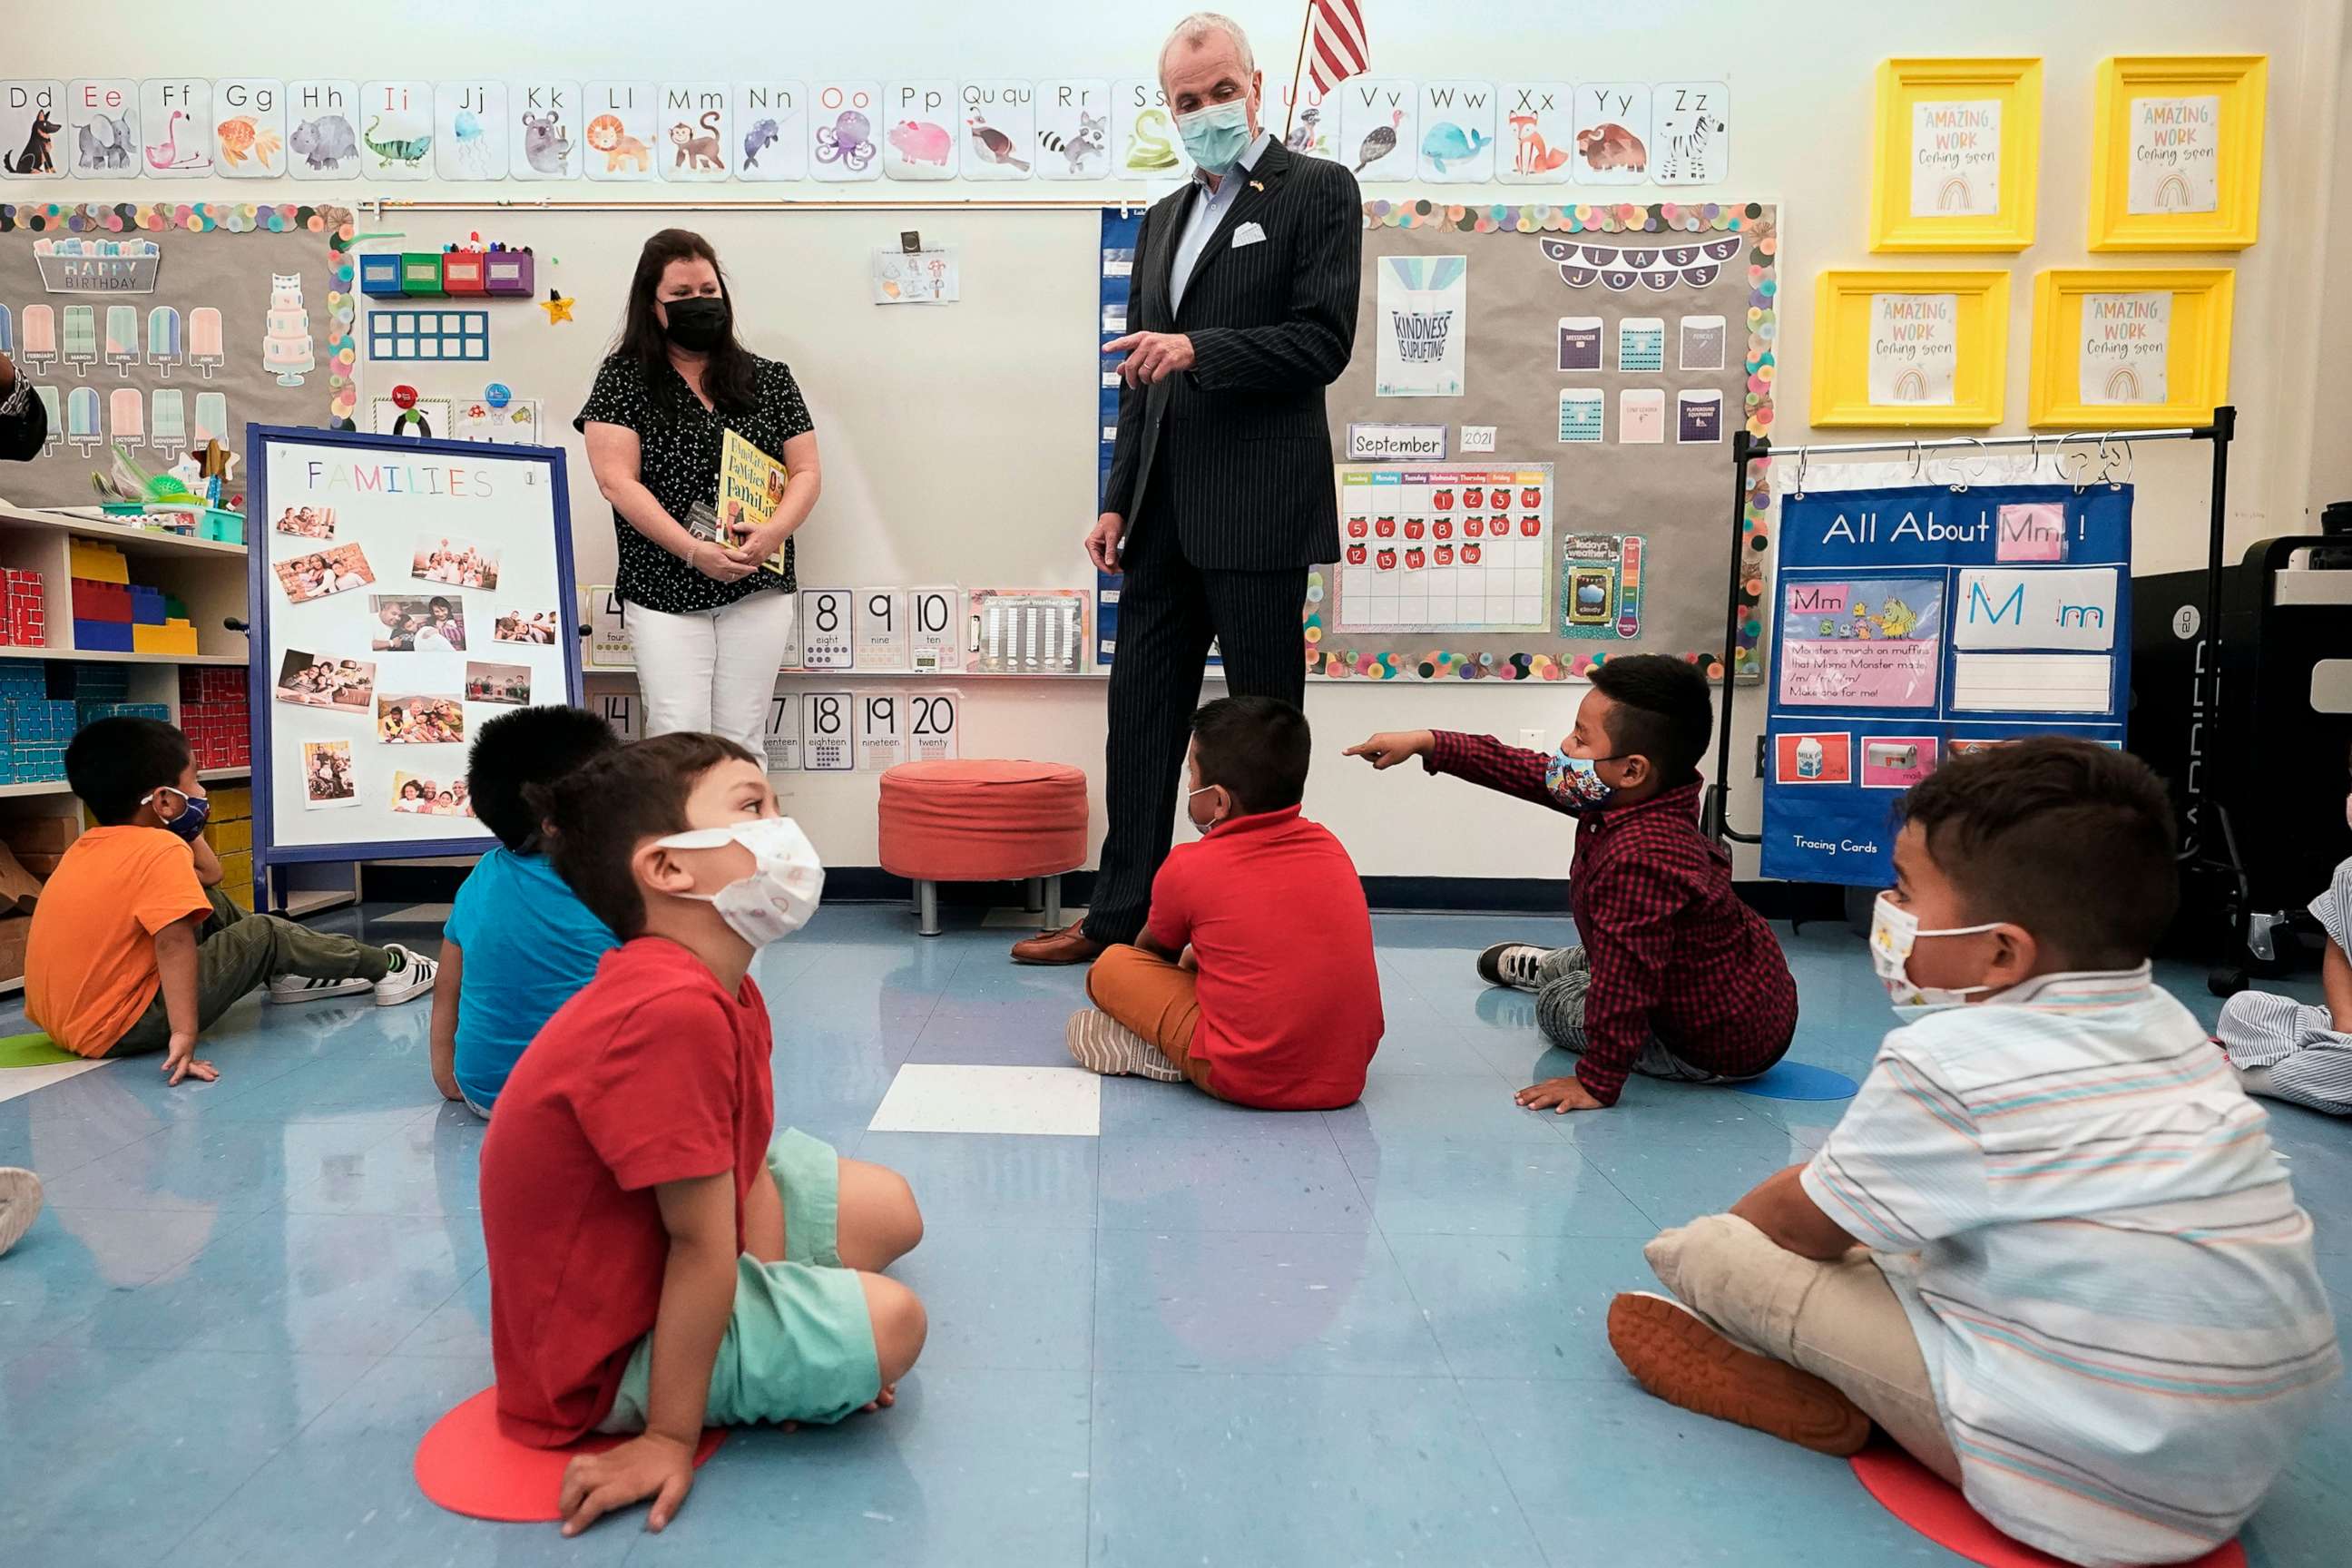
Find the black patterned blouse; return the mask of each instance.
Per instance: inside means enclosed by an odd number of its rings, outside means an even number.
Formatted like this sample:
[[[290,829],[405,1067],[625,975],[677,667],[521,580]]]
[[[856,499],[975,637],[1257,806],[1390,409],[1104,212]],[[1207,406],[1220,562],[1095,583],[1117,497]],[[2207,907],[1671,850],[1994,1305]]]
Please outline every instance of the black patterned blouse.
[[[666,383],[656,395],[635,360],[616,355],[604,360],[588,400],[573,422],[577,430],[593,422],[628,427],[641,438],[641,479],[672,519],[683,525],[697,501],[716,507],[724,432],[730,428],[781,462],[785,441],[814,428],[799,387],[785,363],[757,357],[757,406],[744,414],[705,408],[673,366],[661,367]],[[713,580],[640,533],[615,508],[614,515],[618,559],[616,590],[620,599],[655,612],[679,614],[719,608],[768,589],[796,590],[793,542],[786,540],[782,576],[761,569],[732,584]]]

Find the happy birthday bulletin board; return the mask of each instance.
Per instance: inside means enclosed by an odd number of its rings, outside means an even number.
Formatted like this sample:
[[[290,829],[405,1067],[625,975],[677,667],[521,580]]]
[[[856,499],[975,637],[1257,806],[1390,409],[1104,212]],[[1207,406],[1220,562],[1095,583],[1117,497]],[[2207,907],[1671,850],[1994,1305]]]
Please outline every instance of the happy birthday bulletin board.
[[[1735,428],[1769,435],[1776,357],[1778,210],[1763,203],[1475,206],[1369,201],[1354,357],[1329,394],[1344,560],[1313,570],[1305,616],[1308,671],[1327,678],[1572,680],[1620,652],[1667,652],[1721,676],[1727,542],[1721,494]],[[1771,498],[1760,479],[1744,505],[1743,573],[1748,604],[1759,604]],[[1735,674],[1756,677],[1760,621],[1751,615],[1739,632]]]
[[[90,505],[92,471],[110,468],[116,444],[146,472],[158,472],[213,437],[241,457],[248,424],[320,426],[349,416],[355,405],[350,210],[301,204],[0,204],[0,346],[48,405],[48,441],[41,455],[0,475],[0,494],[19,506]],[[247,478],[239,468],[230,488],[240,490]]]

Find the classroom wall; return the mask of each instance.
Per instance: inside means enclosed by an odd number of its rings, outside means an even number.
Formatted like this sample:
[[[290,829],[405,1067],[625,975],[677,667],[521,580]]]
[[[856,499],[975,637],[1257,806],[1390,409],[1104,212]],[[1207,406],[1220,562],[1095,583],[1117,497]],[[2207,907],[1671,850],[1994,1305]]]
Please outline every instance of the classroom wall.
[[[1733,176],[1719,195],[1780,201],[1785,220],[1778,432],[1783,448],[1808,440],[1811,277],[1825,266],[1936,266],[1943,258],[1873,258],[1864,237],[1874,69],[1885,54],[2036,54],[2046,62],[2038,245],[2021,255],[1966,261],[2013,268],[2007,430],[2022,431],[2032,273],[2041,267],[2096,265],[2083,247],[2095,65],[2110,53],[2263,52],[2272,57],[2261,244],[2234,257],[2175,258],[2238,268],[2232,388],[2242,437],[2231,462],[2231,544],[2299,527],[2306,504],[2352,493],[2352,444],[2314,416],[2352,397],[2352,292],[2338,258],[2352,252],[2352,205],[2334,148],[2346,130],[2344,1],[1988,0],[1934,9],[1843,0],[1759,6],[1717,0],[1366,2],[1377,71],[1417,78],[1725,79],[1733,87]],[[714,62],[756,51],[800,76],[1147,74],[1179,5],[1105,7],[1096,0],[1013,0],[985,11],[929,0],[881,9],[703,0],[672,26],[619,0],[577,0],[562,9],[425,4],[293,15],[278,5],[225,0],[194,31],[176,0],[117,0],[67,19],[58,12],[13,30],[6,74],[31,77],[181,72],[371,78],[495,73],[689,79],[723,74]],[[1565,868],[1566,824],[1479,802],[1464,785],[1367,773],[1335,752],[1372,729],[1444,725],[1518,735],[1563,731],[1577,688],[1317,684],[1308,703],[1321,742],[1308,807],[1339,831],[1367,874],[1513,877]],[[1085,419],[1034,427],[995,474],[974,474],[959,530],[1080,533],[1093,511],[1094,458]],[[802,362],[786,326],[774,349],[801,363],[820,418],[843,430],[827,453],[828,498],[806,536],[815,555],[836,499],[889,484],[889,468],[925,461],[921,433],[862,419],[873,378],[920,368]],[[1061,758],[1100,773],[1101,682],[966,684],[968,742],[976,752]],[[2203,451],[2185,444],[2138,453],[2137,569],[2189,568],[2203,561],[2207,476]],[[873,863],[872,780],[863,777],[790,779],[793,808],[835,863]],[[744,195],[912,199],[1139,195],[1130,184],[909,185],[888,182],[849,187],[713,187],[709,200]],[[360,199],[366,185],[136,181],[69,189],[88,199]],[[1236,0],[1232,10],[1252,30],[1270,87],[1288,79],[1300,7]],[[660,199],[676,191],[581,184],[387,187],[392,195]],[[1068,344],[1038,342],[1007,327],[1003,355],[1071,355],[1074,377],[1086,375],[1087,331],[1077,325]],[[579,518],[583,582],[604,581],[613,548],[594,511]],[[587,315],[603,331],[635,227],[616,216],[610,285]],[[1735,823],[1753,826],[1759,807],[1751,767],[1736,766]],[[1743,692],[1735,758],[1751,758],[1761,694]],[[746,289],[789,291],[793,279],[762,277],[757,255],[732,258]],[[952,237],[954,217],[939,213],[875,222]],[[1524,188],[1454,186],[1455,199],[1528,199]],[[986,372],[972,371],[974,407],[988,407]],[[1716,559],[1666,566],[1719,575]],[[989,280],[966,279],[974,311]],[[557,413],[574,394],[547,388]]]

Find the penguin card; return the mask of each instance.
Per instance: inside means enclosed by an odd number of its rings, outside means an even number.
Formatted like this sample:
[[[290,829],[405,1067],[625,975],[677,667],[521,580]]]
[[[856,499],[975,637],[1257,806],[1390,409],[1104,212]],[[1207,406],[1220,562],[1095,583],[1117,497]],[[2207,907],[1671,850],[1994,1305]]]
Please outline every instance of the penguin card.
[[[1487,183],[1493,181],[1496,164],[1495,142],[1496,89],[1491,82],[1444,80],[1422,83],[1419,106],[1419,172],[1421,179],[1434,183]]]
[[[434,177],[435,89],[432,82],[415,79],[364,81],[360,93],[358,122],[361,173],[369,177],[386,181],[422,182]]]
[[[731,125],[735,136],[733,173],[739,180],[767,183],[794,181],[808,177],[810,145],[808,125],[809,90],[804,83],[782,79],[734,84]]]
[[[435,89],[434,151],[435,167],[443,180],[467,182],[499,181],[506,178],[509,161],[508,140],[509,123],[506,84],[497,79],[439,81]]]
[[[731,90],[724,81],[663,83],[658,122],[662,134],[655,153],[664,181],[685,184],[721,182],[729,178],[733,167],[735,148],[731,120]]]
[[[1729,163],[1728,86],[1721,81],[1660,82],[1654,87],[1655,183],[1664,185],[1718,184],[1727,179]]]
[[[809,112],[811,176],[824,183],[854,183],[881,178],[880,146],[883,89],[879,83],[869,80],[828,80],[815,82]]]
[[[1496,108],[1500,125],[1494,178],[1503,184],[1557,184],[1569,183],[1573,176],[1570,164],[1575,154],[1574,86],[1567,82],[1507,82],[1499,87]]]
[[[287,93],[284,82],[277,79],[242,78],[215,80],[214,88],[215,173],[227,178],[281,178],[287,174]],[[5,127],[5,114],[0,114],[0,127]],[[5,98],[0,98],[0,110],[5,109]]]
[[[0,179],[64,178],[72,145],[67,129],[67,88],[63,80],[0,79]]]
[[[974,181],[1025,180],[1033,177],[1038,160],[1035,87],[1025,79],[1001,79],[962,82],[959,96],[961,149],[963,178]]]
[[[583,164],[590,181],[643,184],[658,179],[656,147],[666,144],[660,113],[660,87],[649,81],[606,80],[587,82],[583,94]]]
[[[1156,79],[1125,79],[1114,84],[1112,126],[1114,167],[1118,174],[1176,182],[1186,176],[1191,168],[1164,92]]]
[[[945,79],[895,80],[886,85],[881,132],[883,172],[892,180],[942,181],[956,178],[960,166],[961,121],[956,83]]]
[[[583,92],[575,81],[520,80],[511,83],[508,102],[513,118],[509,137],[510,176],[518,181],[537,182],[575,179],[582,174],[584,140]]]
[[[1415,83],[1406,79],[1357,79],[1344,80],[1334,92],[1341,100],[1340,159],[1351,165],[1360,184],[1410,182],[1416,176],[1419,97]]]
[[[1053,79],[1038,83],[1034,101],[1034,172],[1047,180],[1099,180],[1111,176],[1110,136],[1113,92],[1110,81],[1100,79]]]
[[[1651,183],[1652,92],[1649,84],[1635,82],[1579,84],[1574,100],[1575,156],[1572,161],[1576,183],[1588,185],[1633,185]]]

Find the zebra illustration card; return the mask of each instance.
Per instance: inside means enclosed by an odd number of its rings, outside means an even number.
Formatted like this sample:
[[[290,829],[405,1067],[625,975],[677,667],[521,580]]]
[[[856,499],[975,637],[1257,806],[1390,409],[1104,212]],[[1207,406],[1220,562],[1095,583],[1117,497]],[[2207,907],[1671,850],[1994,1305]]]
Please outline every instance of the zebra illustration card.
[[[1111,164],[1109,147],[1111,84],[1103,79],[1055,79],[1039,82],[1034,103],[1034,173],[1048,180],[1090,180],[1108,177]]]
[[[1693,185],[1720,184],[1727,178],[1729,168],[1728,87],[1721,81],[1660,82],[1653,88],[1654,144],[1653,149],[1654,182],[1663,185]]]

